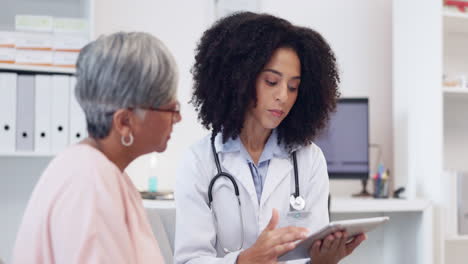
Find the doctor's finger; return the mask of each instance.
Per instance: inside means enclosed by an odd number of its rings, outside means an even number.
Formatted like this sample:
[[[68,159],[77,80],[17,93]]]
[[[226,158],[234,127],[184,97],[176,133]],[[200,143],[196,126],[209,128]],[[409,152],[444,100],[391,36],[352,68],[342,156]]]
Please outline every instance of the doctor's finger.
[[[360,235],[354,238],[350,243],[346,244],[346,254],[348,255],[352,253],[356,247],[358,247],[363,241],[367,239],[367,236],[364,234],[360,234]]]
[[[277,209],[274,208],[272,211],[272,215],[270,220],[268,224],[265,228],[265,230],[274,230],[276,227],[278,223],[279,219],[279,215]]]
[[[332,244],[334,240],[334,239],[333,235],[329,235],[323,239],[323,242],[321,248],[321,252],[327,252],[329,251]]]
[[[286,232],[288,233],[281,232],[277,234],[274,235],[272,239],[274,244],[283,244],[291,242],[293,242],[307,238],[307,233],[299,230],[297,230],[293,232]]]
[[[292,243],[281,244],[283,245],[277,245],[274,247],[273,248],[273,253],[275,256],[279,256],[287,252],[292,250],[296,247],[296,243],[290,242]]]
[[[320,252],[320,249],[322,242],[321,240],[316,240],[318,241],[313,242],[313,244],[309,250],[309,254],[313,259],[313,256],[319,256]]]
[[[342,233],[340,232],[335,232],[334,234],[333,232],[334,239],[330,247],[330,250],[335,251],[338,249],[342,242]]]
[[[272,244],[272,245],[279,244],[306,238],[308,233],[308,230],[304,228],[289,226],[291,227],[285,227],[276,229],[269,232],[269,236],[268,238]]]
[[[309,230],[307,228],[291,226],[287,226],[289,227],[285,227],[279,228],[273,231],[276,235],[282,235],[290,233],[303,233],[308,234],[309,232]]]
[[[341,252],[345,252],[346,250],[346,243],[348,240],[348,236],[346,232],[344,232],[346,231],[342,232],[342,236],[340,242],[338,246],[338,250]]]

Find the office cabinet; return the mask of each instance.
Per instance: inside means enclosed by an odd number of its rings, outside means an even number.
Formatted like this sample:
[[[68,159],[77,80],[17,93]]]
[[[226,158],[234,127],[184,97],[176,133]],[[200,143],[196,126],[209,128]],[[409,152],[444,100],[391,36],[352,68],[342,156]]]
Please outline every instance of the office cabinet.
[[[76,0],[58,1],[38,0],[36,1],[3,1],[0,5],[0,94],[1,108],[0,157],[0,259],[10,264],[12,250],[23,212],[33,189],[42,172],[58,150],[71,143],[69,137],[71,133],[69,121],[70,98],[72,77],[76,70],[63,57],[65,50],[56,59],[51,50],[62,50],[65,44],[71,44],[70,39],[82,41],[73,42],[78,45],[86,44],[81,40],[90,40],[93,36],[93,18],[94,0]],[[54,32],[23,32],[15,31],[15,15],[28,15],[55,18]],[[27,47],[28,43],[23,39],[29,35],[45,39],[42,43],[49,43],[47,47],[41,50],[34,50],[34,47]],[[67,31],[71,28],[62,27],[67,20],[76,20],[88,26],[77,35]],[[54,129],[64,136],[54,143],[53,136]],[[56,109],[62,109],[59,115],[53,115],[54,102],[58,103]],[[58,79],[63,87],[53,87],[54,78]],[[61,131],[53,125],[58,121],[63,122]],[[83,124],[77,124],[73,127],[82,129]],[[24,30],[28,25],[26,20],[22,25]],[[73,113],[79,113],[73,106]],[[55,67],[54,58],[58,61]]]

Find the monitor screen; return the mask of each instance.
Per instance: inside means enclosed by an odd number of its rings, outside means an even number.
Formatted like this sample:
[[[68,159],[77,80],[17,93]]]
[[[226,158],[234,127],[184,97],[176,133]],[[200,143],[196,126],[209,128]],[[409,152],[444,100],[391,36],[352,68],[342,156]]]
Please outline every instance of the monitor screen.
[[[314,142],[322,149],[327,162],[329,177],[337,179],[367,179],[369,174],[369,135],[368,98],[349,98],[347,99],[339,99],[337,105],[336,112],[332,113],[326,128],[321,132]]]

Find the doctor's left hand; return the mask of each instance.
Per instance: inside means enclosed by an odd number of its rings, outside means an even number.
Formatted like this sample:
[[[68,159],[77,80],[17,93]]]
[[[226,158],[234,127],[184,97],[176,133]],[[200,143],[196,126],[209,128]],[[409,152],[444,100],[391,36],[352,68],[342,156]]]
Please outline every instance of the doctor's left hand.
[[[365,234],[361,234],[356,237],[350,242],[348,244],[348,236],[346,232],[336,232],[326,237],[326,238],[321,241],[315,241],[309,250],[309,254],[311,258],[311,263],[318,264],[336,264],[344,258],[349,255],[367,238]]]
[[[267,226],[262,232],[254,244],[249,248],[240,253],[237,260],[237,264],[264,263],[277,263],[277,258],[283,254],[295,248],[296,245],[296,241],[305,239],[309,231],[305,228],[292,226],[280,228],[276,228],[279,220],[278,210],[273,209],[272,216]]]

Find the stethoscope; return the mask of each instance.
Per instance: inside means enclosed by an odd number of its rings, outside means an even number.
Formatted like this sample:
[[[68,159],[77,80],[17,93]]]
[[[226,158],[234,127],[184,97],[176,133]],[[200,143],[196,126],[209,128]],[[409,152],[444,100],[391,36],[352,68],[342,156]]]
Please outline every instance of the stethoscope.
[[[218,155],[215,148],[214,139],[214,135],[211,140],[211,146],[217,169],[217,173],[211,180],[208,188],[208,192],[209,208],[212,213],[215,224],[217,227],[217,220],[215,212],[212,206],[213,199],[212,192],[213,187],[217,179],[221,177],[225,177],[229,179],[233,185],[235,194],[237,198],[241,225],[241,243],[240,247],[234,250],[230,250],[224,247],[223,248],[225,254],[230,253],[236,251],[242,250],[244,241],[244,233],[243,218],[241,208],[241,204],[239,194],[239,189],[236,181],[233,176],[226,172],[222,171]],[[292,209],[297,211],[304,210],[305,206],[305,200],[300,196],[298,174],[297,159],[295,150],[292,154],[294,170],[295,190],[294,194],[290,195],[290,205]]]

